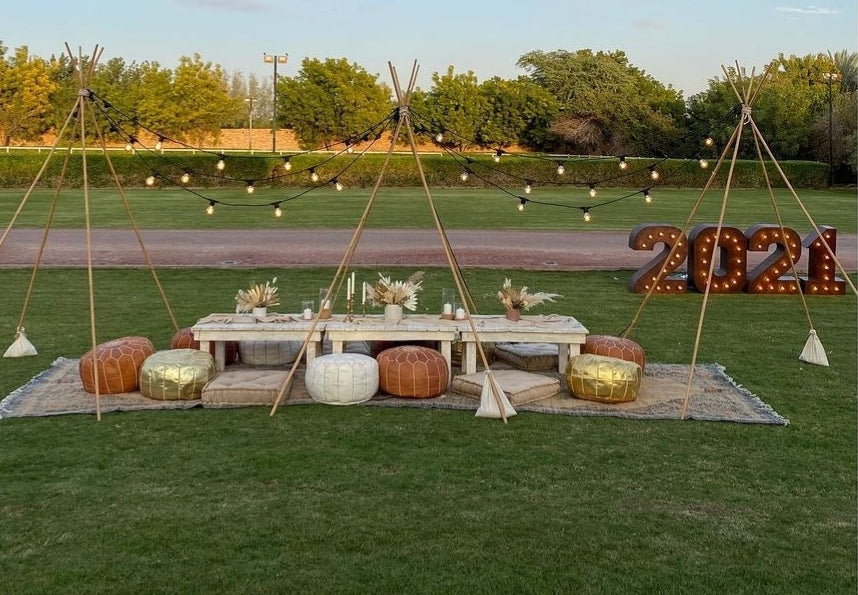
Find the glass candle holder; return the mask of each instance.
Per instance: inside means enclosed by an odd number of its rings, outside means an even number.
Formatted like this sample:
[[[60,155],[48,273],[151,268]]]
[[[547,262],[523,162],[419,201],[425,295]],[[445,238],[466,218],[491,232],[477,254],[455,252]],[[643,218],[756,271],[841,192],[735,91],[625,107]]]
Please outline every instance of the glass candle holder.
[[[442,288],[441,309],[441,318],[446,319],[453,319],[456,311],[456,291],[451,288]]]
[[[312,320],[314,313],[314,300],[302,300],[302,318],[305,320]]]

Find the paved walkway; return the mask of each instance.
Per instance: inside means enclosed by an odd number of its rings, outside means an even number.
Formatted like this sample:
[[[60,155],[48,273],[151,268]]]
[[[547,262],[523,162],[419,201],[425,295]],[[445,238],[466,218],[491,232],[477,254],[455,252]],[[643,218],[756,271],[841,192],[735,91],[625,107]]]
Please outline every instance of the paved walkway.
[[[264,267],[330,266],[340,264],[354,231],[341,229],[296,230],[145,230],[140,233],[155,266],[204,267]],[[462,267],[519,268],[534,270],[601,270],[638,269],[656,255],[650,251],[636,251],[628,248],[628,232],[450,230],[448,236],[457,260]],[[436,230],[385,230],[367,229],[362,235],[351,264],[378,268],[388,266],[446,266],[447,262]],[[97,266],[145,266],[144,254],[132,230],[93,230],[93,263]],[[51,231],[41,265],[53,267],[86,267],[86,243],[84,230],[56,229]],[[13,229],[0,249],[0,266],[33,266],[43,233],[39,229]],[[858,270],[858,243],[855,235],[838,235],[836,250],[838,258],[848,271]],[[759,263],[768,254],[748,252],[749,268]],[[806,271],[806,252],[799,264],[800,273]]]

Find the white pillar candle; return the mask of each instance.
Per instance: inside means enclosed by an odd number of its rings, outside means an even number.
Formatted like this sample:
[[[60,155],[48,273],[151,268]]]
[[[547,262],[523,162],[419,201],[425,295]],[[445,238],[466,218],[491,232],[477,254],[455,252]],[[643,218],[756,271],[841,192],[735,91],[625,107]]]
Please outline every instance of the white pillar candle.
[[[322,309],[325,310],[331,310],[331,302],[330,300],[326,300],[323,302],[323,306]]]
[[[305,308],[303,311],[303,319],[306,320],[312,320],[313,316],[313,310],[309,308]]]
[[[362,304],[366,304],[367,285],[366,282],[362,282]]]
[[[455,314],[456,319],[464,319],[465,317],[465,312],[463,308],[458,308],[456,311],[456,316]]]
[[[349,298],[353,299],[356,291],[356,287],[355,274],[353,271],[351,274],[351,281],[350,288],[351,286],[351,291],[349,294]]]
[[[448,315],[453,313],[452,310],[452,304],[446,302],[443,306],[443,313]]]
[[[352,287],[351,285],[352,281],[350,277],[348,277],[347,280],[347,284],[346,299],[350,299],[352,291]]]

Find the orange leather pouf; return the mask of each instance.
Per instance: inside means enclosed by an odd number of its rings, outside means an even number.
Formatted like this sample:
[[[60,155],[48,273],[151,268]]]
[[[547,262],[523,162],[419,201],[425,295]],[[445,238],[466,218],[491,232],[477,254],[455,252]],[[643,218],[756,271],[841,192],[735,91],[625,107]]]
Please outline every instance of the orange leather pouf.
[[[79,365],[80,376],[85,390],[91,393],[95,393],[95,368],[98,368],[99,394],[112,394],[137,391],[138,387],[138,378],[139,370],[144,360],[155,352],[154,344],[147,338],[135,336],[117,339],[97,345],[95,360],[90,350],[80,358]]]
[[[401,397],[424,398],[434,397],[446,391],[448,382],[448,372],[446,360],[438,351],[430,348],[410,345],[403,345],[382,351],[377,357],[379,368],[379,386],[382,391]]]
[[[192,331],[190,327],[185,327],[176,332],[171,339],[170,346],[171,349],[182,349],[186,348],[199,350],[200,346],[199,341],[195,340]],[[227,341],[225,344],[225,363],[228,364],[235,362],[238,351],[238,343],[234,341]],[[211,342],[209,348],[210,353],[214,356],[215,348],[215,344]]]
[[[585,343],[581,349],[581,354],[590,354],[616,358],[636,363],[644,370],[646,361],[645,354],[642,348],[634,341],[624,338],[612,336],[600,335],[588,335]]]

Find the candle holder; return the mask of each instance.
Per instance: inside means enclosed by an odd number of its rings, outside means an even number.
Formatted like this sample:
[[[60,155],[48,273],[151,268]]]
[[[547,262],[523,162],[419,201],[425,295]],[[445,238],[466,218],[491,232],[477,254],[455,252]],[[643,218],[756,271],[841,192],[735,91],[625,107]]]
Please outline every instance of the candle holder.
[[[444,288],[442,291],[442,312],[440,316],[441,319],[450,320],[455,320],[456,302],[456,293],[454,289],[448,288]]]
[[[346,299],[346,322],[353,322],[353,306],[354,300],[351,296]]]
[[[328,287],[324,287],[319,289],[319,298],[320,308],[319,319],[330,319],[332,315],[332,303],[330,299],[326,299],[328,291]]]
[[[312,320],[313,316],[314,308],[314,300],[302,300],[302,319],[307,320]]]

